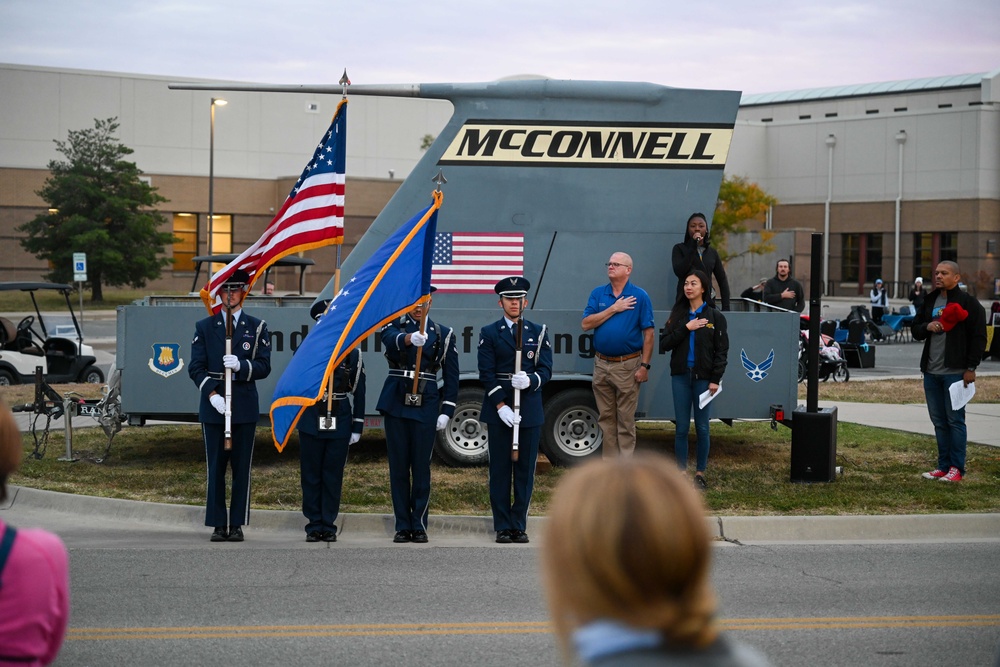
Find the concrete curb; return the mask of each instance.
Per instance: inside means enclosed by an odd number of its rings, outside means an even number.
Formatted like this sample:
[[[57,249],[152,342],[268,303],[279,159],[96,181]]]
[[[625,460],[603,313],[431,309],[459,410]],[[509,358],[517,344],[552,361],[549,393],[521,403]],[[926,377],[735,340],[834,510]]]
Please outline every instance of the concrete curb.
[[[889,515],[865,516],[725,516],[706,518],[710,534],[714,539],[739,544],[791,542],[802,543],[983,540],[1000,540],[1000,513],[978,514]],[[153,503],[75,495],[14,486],[9,488],[8,502],[0,507],[0,512],[14,507],[88,516],[123,522],[135,522],[149,525],[176,526],[200,530],[204,528],[204,509],[199,506]],[[492,536],[493,526],[491,517],[431,515],[427,531],[433,534],[455,537]],[[394,518],[387,514],[348,514],[339,516],[340,534],[390,538],[394,532]],[[252,530],[302,535],[305,520],[299,511],[252,510],[251,521]],[[529,517],[528,533],[540,533],[546,519],[542,517]]]

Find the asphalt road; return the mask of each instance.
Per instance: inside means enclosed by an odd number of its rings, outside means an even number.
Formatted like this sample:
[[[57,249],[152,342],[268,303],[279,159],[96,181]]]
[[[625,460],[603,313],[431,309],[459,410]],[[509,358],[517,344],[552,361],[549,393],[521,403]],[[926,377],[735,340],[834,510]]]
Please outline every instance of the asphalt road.
[[[141,530],[128,539],[112,539],[103,544],[71,547],[73,620],[57,665],[323,664],[383,667],[387,665],[558,665],[559,657],[540,590],[536,547],[448,544],[393,546],[384,538],[368,546],[259,543],[210,545],[202,535],[196,544],[171,547],[145,545]],[[764,652],[775,665],[930,666],[989,665],[1000,642],[1000,567],[995,543],[856,545],[720,545],[715,551],[714,579],[719,595],[722,624],[726,631]]]

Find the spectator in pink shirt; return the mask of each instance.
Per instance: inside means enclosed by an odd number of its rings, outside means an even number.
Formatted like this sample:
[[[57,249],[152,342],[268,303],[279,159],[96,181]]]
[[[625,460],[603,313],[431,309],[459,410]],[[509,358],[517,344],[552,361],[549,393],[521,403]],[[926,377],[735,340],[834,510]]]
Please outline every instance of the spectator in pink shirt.
[[[40,529],[15,529],[4,521],[0,514],[0,664],[47,665],[55,661],[65,635],[69,616],[68,553],[62,542],[56,535]],[[7,499],[7,479],[20,463],[23,447],[21,435],[10,409],[0,401],[0,504]]]

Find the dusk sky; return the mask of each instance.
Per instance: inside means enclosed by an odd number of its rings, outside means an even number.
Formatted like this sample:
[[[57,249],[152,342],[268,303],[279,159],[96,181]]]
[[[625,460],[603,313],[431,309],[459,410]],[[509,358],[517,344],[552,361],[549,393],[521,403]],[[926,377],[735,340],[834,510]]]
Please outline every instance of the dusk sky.
[[[652,82],[670,86],[740,90],[752,93],[991,71],[1000,68],[1000,3],[996,0],[892,0],[812,3],[799,1],[682,3],[668,0],[621,0],[617,2],[493,0],[378,1],[302,0],[295,2],[150,0],[1,0],[0,5],[0,62],[166,76],[182,81],[201,78],[268,83],[336,83],[345,67],[354,84],[487,81],[530,73],[554,78]]]

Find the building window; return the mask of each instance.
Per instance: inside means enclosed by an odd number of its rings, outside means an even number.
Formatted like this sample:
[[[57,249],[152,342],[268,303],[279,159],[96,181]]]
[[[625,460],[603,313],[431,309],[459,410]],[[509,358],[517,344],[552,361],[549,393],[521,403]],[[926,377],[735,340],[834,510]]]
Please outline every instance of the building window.
[[[934,267],[941,261],[952,261],[957,262],[958,256],[958,247],[957,232],[936,232],[934,233],[914,233],[914,271],[916,275],[928,278],[933,275]]]
[[[842,239],[842,264],[841,281],[858,283],[873,282],[876,278],[881,277],[882,265],[882,234],[843,234]]]
[[[233,236],[232,215],[213,214],[212,219],[212,239],[209,254],[214,255],[232,253],[233,243]],[[224,263],[213,263],[212,270],[214,272],[224,267]]]
[[[858,282],[859,278],[860,255],[859,244],[860,235],[856,234],[844,234],[842,237],[842,269],[841,282]]]
[[[173,244],[173,271],[194,271],[193,257],[197,254],[198,231],[197,226],[198,215],[190,213],[175,213],[173,218],[172,234],[180,240]]]

